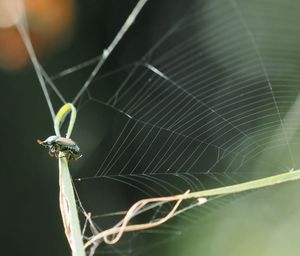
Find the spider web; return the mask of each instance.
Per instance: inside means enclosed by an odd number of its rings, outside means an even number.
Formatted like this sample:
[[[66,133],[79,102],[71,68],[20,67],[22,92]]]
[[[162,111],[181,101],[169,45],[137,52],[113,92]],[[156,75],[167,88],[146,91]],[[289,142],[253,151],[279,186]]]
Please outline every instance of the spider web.
[[[71,165],[75,175],[74,183],[80,200],[79,209],[84,213],[90,212],[94,225],[87,227],[87,235],[96,233],[113,225],[119,218],[118,212],[128,209],[132,203],[141,198],[165,196],[183,193],[188,189],[195,191],[233,184],[253,178],[258,178],[299,167],[299,110],[299,55],[298,16],[299,4],[295,1],[201,1],[182,8],[185,4],[181,2],[170,8],[160,10],[151,25],[160,29],[149,28],[149,32],[140,39],[134,36],[145,27],[140,25],[152,18],[151,8],[158,10],[163,4],[149,2],[131,29],[109,59],[108,63],[79,94],[75,94],[86,82],[93,67],[102,57],[95,57],[49,76],[47,88],[50,92],[51,103],[59,107],[64,98],[74,99],[79,110],[78,119],[73,137],[80,144],[84,157]],[[183,212],[173,220],[156,229],[126,235],[118,245],[110,246],[100,245],[96,252],[100,254],[127,255],[145,254],[147,249],[175,239],[196,220],[202,219],[227,202],[224,198],[209,201],[206,207],[195,208],[195,201],[187,202],[182,206]],[[154,220],[169,212],[173,205],[163,205],[137,217],[137,221],[147,219]],[[129,43],[136,47],[138,54],[123,59],[121,65],[111,68],[113,62]],[[81,79],[80,84],[69,90],[70,84]],[[166,24],[161,24],[166,10],[172,14],[166,15]]]

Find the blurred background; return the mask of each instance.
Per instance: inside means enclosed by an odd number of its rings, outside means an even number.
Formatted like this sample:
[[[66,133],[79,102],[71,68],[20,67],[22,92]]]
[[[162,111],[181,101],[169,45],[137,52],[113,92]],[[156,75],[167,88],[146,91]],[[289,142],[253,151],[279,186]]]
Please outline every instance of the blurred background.
[[[89,179],[79,182],[78,178],[92,177],[99,169],[127,120],[122,112],[93,100],[107,101],[120,87],[136,61],[151,63],[174,81],[182,84],[185,90],[191,90],[196,83],[200,99],[211,106],[240,130],[250,134],[251,141],[230,128],[221,121],[205,114],[208,108],[196,110],[205,117],[197,125],[208,131],[200,137],[210,145],[214,144],[238,154],[224,157],[212,149],[204,149],[205,159],[190,159],[195,163],[194,168],[203,172],[194,175],[191,183],[198,189],[231,184],[299,168],[299,120],[298,107],[300,53],[299,16],[300,4],[296,1],[222,1],[159,1],[149,1],[134,24],[115,50],[87,92],[80,98],[78,118],[73,137],[82,149],[83,158],[70,164],[76,187],[84,207],[95,215],[125,210],[139,198],[143,198],[152,189],[160,195],[167,185],[162,190],[146,180],[141,183],[142,190],[105,177]],[[36,139],[44,139],[54,133],[51,116],[31,62],[13,20],[6,15],[8,0],[0,3],[0,61],[1,172],[1,216],[2,224],[1,241],[2,255],[71,255],[64,233],[58,203],[58,162],[50,158],[45,150],[36,144]],[[300,221],[299,183],[295,182],[237,196],[212,200],[206,207],[195,209],[190,213],[174,219],[163,228],[126,237],[124,243],[114,247],[101,244],[96,255],[207,255],[297,255],[299,249]],[[137,1],[105,0],[78,1],[25,0],[25,7],[31,40],[39,60],[67,101],[71,101],[93,70],[93,64],[65,75],[59,72],[97,58],[110,43],[135,5]],[[127,162],[142,140],[137,140],[124,157],[120,158],[115,167],[116,174]],[[181,180],[163,176],[161,180],[184,192],[188,185]],[[102,217],[96,220],[102,228],[109,227],[118,219]],[[61,102],[51,90],[50,95],[56,111],[61,107]],[[159,134],[161,142],[156,144],[154,150],[162,148],[167,135]],[[134,87],[123,99],[127,103],[136,95]],[[218,179],[202,174],[211,169],[220,174]],[[134,83],[144,71],[143,66],[127,84]],[[169,160],[174,163],[180,155],[180,147]],[[141,167],[138,156],[128,167]],[[124,111],[125,103],[117,100],[115,106]],[[168,102],[165,98],[154,104],[163,106]],[[142,121],[150,122],[150,117],[137,117]],[[154,158],[150,155],[145,158],[145,165]],[[180,99],[175,102],[180,110]],[[193,67],[185,69],[191,62]],[[169,31],[171,36],[164,39]]]

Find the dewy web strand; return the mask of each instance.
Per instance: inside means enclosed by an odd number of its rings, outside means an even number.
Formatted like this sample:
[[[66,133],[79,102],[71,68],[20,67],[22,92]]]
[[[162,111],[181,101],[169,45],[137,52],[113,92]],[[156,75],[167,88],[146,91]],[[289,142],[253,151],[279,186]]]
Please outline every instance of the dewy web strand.
[[[25,13],[20,21],[16,25],[22,38],[29,55],[32,62],[39,81],[41,87],[47,102],[53,121],[55,117],[55,114],[51,100],[48,92],[44,78],[42,74],[42,69],[40,64],[37,58],[30,39],[28,31],[28,25],[27,20],[26,13]],[[23,1],[17,1],[15,5],[17,11],[19,6],[21,6],[21,8],[25,9]],[[15,10],[10,9],[12,10],[7,10],[14,16],[15,14]]]
[[[101,68],[114,49],[118,44],[128,30],[134,22],[136,18],[142,9],[145,4],[146,4],[147,0],[139,0],[137,4],[131,13],[128,17],[124,24],[119,31],[116,36],[107,49],[104,49],[102,54],[97,64],[86,81],[83,86],[75,97],[73,101],[73,105],[77,102],[80,97],[88,87],[98,73]]]

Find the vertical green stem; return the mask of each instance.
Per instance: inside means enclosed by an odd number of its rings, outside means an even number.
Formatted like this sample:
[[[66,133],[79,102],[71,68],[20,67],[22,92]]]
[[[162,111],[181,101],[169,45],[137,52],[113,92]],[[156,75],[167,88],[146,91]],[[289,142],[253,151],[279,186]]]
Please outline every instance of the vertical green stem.
[[[72,179],[69,172],[68,163],[65,157],[59,159],[59,175],[60,197],[60,207],[65,229],[65,232],[72,250],[72,256],[86,256],[85,252],[83,242],[79,220],[78,215],[74,192],[73,188]]]
[[[86,256],[83,243],[83,239],[81,231],[77,208],[75,196],[73,188],[72,178],[71,177],[68,166],[68,162],[61,151],[59,161],[59,175],[60,197],[60,208],[62,216],[65,232],[67,238],[71,248],[73,256]],[[70,113],[71,115],[66,137],[69,138],[72,132],[76,119],[76,109],[71,103],[67,103],[60,109],[56,115],[54,123],[54,128],[57,136],[60,136],[60,127],[63,122],[68,114]]]

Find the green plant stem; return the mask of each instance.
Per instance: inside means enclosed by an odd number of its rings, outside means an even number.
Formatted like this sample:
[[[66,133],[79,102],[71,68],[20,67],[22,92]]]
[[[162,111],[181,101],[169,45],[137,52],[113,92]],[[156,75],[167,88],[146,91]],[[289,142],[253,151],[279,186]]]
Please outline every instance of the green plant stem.
[[[205,203],[209,197],[218,196],[222,196],[235,193],[243,192],[266,187],[300,179],[300,170],[296,170],[285,173],[251,181],[242,183],[235,185],[201,191],[194,192],[181,194],[172,196],[162,197],[147,199],[143,199],[137,202],[128,210],[126,215],[122,221],[117,224],[117,225],[94,236],[84,245],[86,248],[90,246],[95,242],[102,239],[107,240],[108,237],[113,235],[119,239],[123,233],[127,232],[138,231],[156,227],[164,223],[173,217],[177,215],[181,211],[170,213],[165,217],[161,219],[156,222],[152,222],[143,224],[139,224],[127,225],[132,217],[136,216],[138,214],[131,214],[133,208],[136,212],[137,205],[140,209],[149,203],[166,202],[176,201],[178,205],[182,200],[195,199],[206,199],[206,201],[202,201],[199,205],[201,205]],[[125,225],[120,225],[125,222]]]
[[[296,171],[292,171],[285,173],[264,178],[255,180],[234,185],[222,187],[220,188],[212,189],[201,191],[194,192],[184,195],[179,195],[177,196],[184,199],[199,198],[203,198],[215,196],[225,195],[242,192],[262,188],[279,184],[291,181],[299,180],[300,178],[300,170],[294,170]]]
[[[72,256],[86,256],[85,252],[83,242],[79,220],[78,215],[72,181],[68,166],[68,162],[65,157],[59,158],[59,175],[60,197],[60,207],[65,229],[65,232],[72,250]]]
[[[60,208],[64,226],[65,232],[67,238],[72,251],[72,256],[84,256],[86,255],[83,243],[83,239],[79,220],[72,180],[69,170],[68,165],[68,160],[64,157],[64,153],[60,152],[59,157],[59,173],[60,201]],[[54,126],[55,132],[57,136],[61,136],[60,128],[67,115],[71,114],[68,128],[66,138],[70,138],[76,119],[77,112],[75,107],[72,104],[68,103],[63,105],[57,113],[54,122]]]

